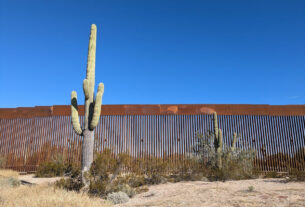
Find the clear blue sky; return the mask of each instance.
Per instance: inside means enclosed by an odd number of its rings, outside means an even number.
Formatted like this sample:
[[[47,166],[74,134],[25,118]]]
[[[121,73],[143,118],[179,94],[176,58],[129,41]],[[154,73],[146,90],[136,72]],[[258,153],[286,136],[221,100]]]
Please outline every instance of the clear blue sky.
[[[99,82],[105,83],[104,104],[207,104],[211,103],[222,104],[305,104],[305,0],[298,0],[239,0],[182,1],[174,0],[127,0],[97,1],[39,0],[0,0],[0,107],[41,106],[70,104],[70,94],[73,89],[78,92],[79,104],[83,104],[84,98],[82,87],[82,82],[85,77],[90,25],[94,22],[98,27],[96,68],[96,87]]]

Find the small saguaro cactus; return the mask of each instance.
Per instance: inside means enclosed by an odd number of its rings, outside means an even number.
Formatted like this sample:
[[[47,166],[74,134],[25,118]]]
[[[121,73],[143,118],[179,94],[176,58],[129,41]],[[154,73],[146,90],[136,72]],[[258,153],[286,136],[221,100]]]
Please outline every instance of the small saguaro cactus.
[[[217,114],[218,113],[214,112],[214,144],[215,150],[217,154],[217,164],[218,168],[222,169],[222,156],[223,140],[222,130],[218,128]]]
[[[217,167],[221,169],[222,167],[222,163],[223,145],[223,137],[222,130],[219,128],[218,127],[217,113],[215,111],[214,113],[214,120],[213,118],[214,124],[214,143],[215,151],[217,154]],[[229,156],[228,158],[230,159],[231,154],[235,151],[235,148],[238,137],[236,132],[234,132],[233,137],[232,146],[231,144]]]
[[[101,110],[102,98],[104,91],[104,84],[99,82],[97,94],[94,100],[95,75],[95,68],[96,46],[96,39],[97,29],[95,24],[91,24],[91,29],[89,43],[87,64],[86,77],[83,82],[83,89],[85,97],[85,120],[83,128],[81,128],[79,120],[77,101],[77,93],[74,91],[72,91],[71,96],[71,112],[73,129],[78,135],[83,136],[82,153],[82,160],[81,167],[83,178],[84,185],[86,181],[83,174],[89,170],[93,161],[94,135],[94,130],[97,125],[99,121],[100,115]]]

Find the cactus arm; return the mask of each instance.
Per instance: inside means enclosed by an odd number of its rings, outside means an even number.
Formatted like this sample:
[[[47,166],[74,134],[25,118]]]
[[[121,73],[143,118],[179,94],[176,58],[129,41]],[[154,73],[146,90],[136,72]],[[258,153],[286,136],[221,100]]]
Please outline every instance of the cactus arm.
[[[236,144],[237,140],[237,134],[238,133],[234,132],[233,137],[233,139],[231,147],[231,151],[232,153],[235,149]]]
[[[88,80],[89,84],[89,93],[93,101],[94,86],[95,84],[95,68],[96,50],[96,39],[97,29],[95,24],[92,24],[91,29],[89,42],[88,55],[87,64],[86,79]]]
[[[77,93],[74,91],[72,91],[71,96],[71,111],[72,123],[74,131],[79,135],[82,135],[82,130],[80,126],[78,112],[77,97]]]
[[[98,87],[98,91],[96,96],[96,100],[95,100],[93,116],[90,124],[90,129],[93,130],[97,125],[99,121],[100,117],[101,108],[102,102],[102,98],[104,91],[104,84],[102,83],[100,83]]]
[[[95,77],[95,73],[96,45],[96,39],[97,29],[95,24],[92,24],[91,27],[89,42],[88,53],[87,65],[86,76],[87,81],[85,81],[85,84],[89,83],[87,84],[89,85],[84,87],[89,89],[88,90],[87,94],[85,93],[85,97],[86,95],[88,96],[89,97],[85,99],[85,127],[83,128],[87,129],[90,128],[90,123],[92,119],[93,114],[94,94]]]
[[[85,97],[85,99],[89,99],[89,83],[87,79],[84,79],[83,82],[83,89]]]
[[[219,134],[219,130],[217,120],[217,114],[215,111],[213,114],[214,130],[214,147],[216,152],[219,145],[219,138],[218,140]]]
[[[218,131],[218,127],[217,114],[216,112],[213,113],[214,117],[213,119],[214,123],[214,134],[217,141],[218,139],[218,135],[219,135]]]
[[[219,131],[219,135],[218,139],[219,139],[217,151],[218,162],[218,166],[221,170],[222,166],[222,152],[223,138],[222,131],[221,129],[217,130]]]

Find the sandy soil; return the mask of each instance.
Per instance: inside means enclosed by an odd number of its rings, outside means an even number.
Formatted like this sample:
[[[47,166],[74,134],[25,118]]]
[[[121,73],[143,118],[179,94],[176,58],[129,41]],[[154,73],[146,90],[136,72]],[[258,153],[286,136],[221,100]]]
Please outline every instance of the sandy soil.
[[[201,181],[191,182],[169,183],[149,187],[149,191],[135,196],[128,203],[117,205],[116,206],[125,207],[148,206],[146,207],[160,206],[169,207],[174,206],[199,207],[203,206],[212,207],[258,207],[269,207],[273,206],[280,207],[305,207],[305,182],[291,182],[287,183],[282,179],[256,179],[254,180],[233,181],[221,182],[205,182]],[[251,185],[254,188],[252,192],[248,189]]]
[[[123,204],[116,205],[114,206],[121,207],[172,207],[176,206],[183,207],[234,207],[305,207],[305,182],[286,182],[285,179],[256,179],[254,180],[233,181],[219,182],[207,182],[201,181],[189,182],[169,183],[151,186],[149,186],[149,191],[137,195],[128,202]],[[32,175],[24,175],[19,177],[19,179],[35,184],[52,183],[61,178],[36,178]],[[253,190],[251,191],[251,185]]]

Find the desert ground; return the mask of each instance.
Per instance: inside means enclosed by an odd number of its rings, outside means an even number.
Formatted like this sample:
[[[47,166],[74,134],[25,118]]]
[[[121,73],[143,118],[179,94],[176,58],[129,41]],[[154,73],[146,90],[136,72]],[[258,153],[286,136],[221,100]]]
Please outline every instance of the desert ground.
[[[168,207],[173,206],[201,207],[199,206],[216,207],[268,207],[285,207],[305,207],[305,183],[293,182],[286,183],[284,179],[256,179],[254,180],[233,181],[219,182],[209,182],[199,181],[191,182],[169,183],[149,187],[149,191],[145,193],[139,194],[132,198],[128,203],[117,205],[121,207],[142,206],[164,206]]]
[[[160,185],[149,186],[149,191],[147,192],[136,195],[126,203],[114,205],[120,207],[162,207],[160,206],[169,207],[177,206],[196,207],[206,206],[209,207],[260,207],[305,207],[305,182],[286,182],[286,179],[255,179],[253,180],[232,181],[220,182],[199,181],[159,184]],[[37,183],[36,187],[49,185],[59,178],[34,178],[33,175],[25,175],[18,178],[26,182]],[[99,203],[97,199],[95,199],[91,206],[99,206],[110,206],[106,203]],[[77,205],[80,206],[84,206],[88,204],[88,198],[86,196],[83,205]],[[19,197],[15,197],[16,200],[23,200],[22,194],[18,194]],[[50,190],[59,193],[64,193],[64,191],[56,190]],[[41,192],[48,192],[42,187],[40,187]],[[0,190],[0,197],[4,193]],[[55,205],[58,206],[69,206],[67,205]],[[71,197],[70,204],[73,204]],[[78,194],[79,197],[84,195]],[[73,196],[77,196],[77,194],[73,194]],[[65,195],[68,196],[67,192]]]

